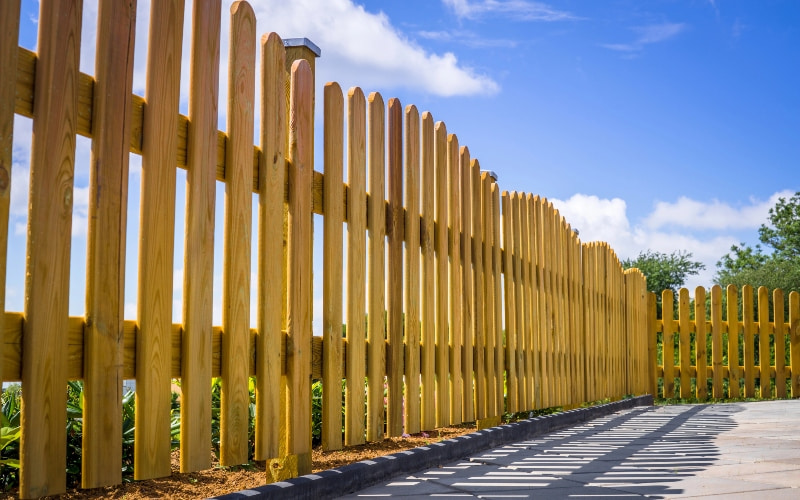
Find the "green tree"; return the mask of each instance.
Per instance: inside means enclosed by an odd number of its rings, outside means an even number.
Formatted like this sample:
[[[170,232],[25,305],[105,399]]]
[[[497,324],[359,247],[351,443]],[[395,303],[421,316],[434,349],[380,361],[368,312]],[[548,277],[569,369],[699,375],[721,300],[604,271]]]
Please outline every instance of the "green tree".
[[[760,243],[753,247],[743,244],[732,246],[730,251],[717,262],[716,282],[723,286],[732,284],[740,287],[747,284],[757,287],[764,286],[770,289],[780,288],[786,292],[787,299],[789,291],[800,291],[800,192],[796,192],[790,199],[780,198],[769,211],[769,224],[762,224],[758,231]],[[767,247],[767,252],[761,244]]]
[[[648,290],[655,293],[660,301],[660,295],[663,290],[671,289],[676,295],[680,287],[684,285],[688,277],[694,275],[705,269],[705,265],[700,262],[691,260],[693,256],[691,252],[681,251],[676,251],[669,254],[648,250],[641,253],[634,259],[626,259],[621,262],[624,269],[637,268],[646,276]]]

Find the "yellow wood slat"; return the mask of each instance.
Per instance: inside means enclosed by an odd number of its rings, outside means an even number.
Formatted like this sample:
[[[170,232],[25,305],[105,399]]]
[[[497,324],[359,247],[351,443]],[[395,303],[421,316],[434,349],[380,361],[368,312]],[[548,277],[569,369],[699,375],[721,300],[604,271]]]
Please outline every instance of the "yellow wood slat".
[[[696,397],[701,400],[705,400],[708,396],[707,369],[707,354],[706,349],[707,345],[706,302],[705,288],[699,285],[695,290],[695,323],[696,341],[695,341],[697,374],[696,391]]]
[[[192,43],[190,67],[189,118],[192,125],[187,132],[186,227],[184,244],[182,374],[180,471],[189,472],[211,468],[209,450],[212,435],[207,431],[211,424],[211,395],[208,389],[211,379],[211,338],[213,306],[214,241],[216,192],[215,177],[217,125],[221,7],[220,0],[193,0]]]
[[[474,419],[484,420],[487,416],[486,402],[487,396],[486,346],[487,324],[485,320],[486,312],[486,294],[484,278],[485,223],[482,209],[485,204],[483,195],[484,189],[480,174],[480,166],[477,160],[472,160],[470,166],[472,179],[473,201],[473,227],[474,285],[474,378],[474,386],[469,388],[474,395]]]
[[[448,425],[450,420],[449,403],[449,389],[448,308],[449,287],[448,280],[448,265],[449,261],[448,246],[448,211],[449,207],[448,188],[447,141],[446,125],[442,122],[437,122],[434,129],[434,153],[436,221],[435,227],[436,267],[436,330],[435,334],[436,350],[436,414],[435,423],[437,427]]]
[[[491,295],[493,303],[493,326],[494,340],[495,372],[494,378],[496,399],[495,408],[495,414],[500,416],[505,410],[504,404],[505,398],[505,361],[504,334],[502,326],[503,310],[502,298],[501,271],[502,266],[501,253],[502,242],[500,237],[501,221],[500,189],[495,181],[491,185],[492,252],[492,260],[493,286]]]
[[[685,288],[681,288],[679,292],[679,362],[682,370],[688,370],[688,367],[692,365],[690,356],[691,350],[690,336],[691,334],[689,291]],[[691,380],[686,377],[682,377],[680,381],[680,397],[685,399],[692,397],[690,389],[691,387]]]
[[[368,322],[367,339],[368,343],[367,362],[367,441],[378,441],[384,438],[384,416],[383,393],[385,370],[385,322],[384,313],[385,309],[384,294],[385,288],[384,275],[386,223],[384,178],[385,174],[385,110],[383,98],[377,93],[371,93],[368,97],[368,146],[369,194],[367,216],[368,238],[368,271],[367,294]]]
[[[136,372],[137,376],[134,477],[139,480],[170,475],[170,360],[169,356],[172,306],[176,170],[174,166],[177,139],[174,133],[178,126],[177,111],[180,91],[180,68],[184,4],[182,0],[154,4],[150,25],[149,46],[161,47],[161,51],[148,52],[146,92],[148,111],[144,116],[142,146],[143,150],[142,165],[139,258],[138,321],[140,333],[136,338]],[[164,60],[176,61],[176,64],[163,64]]]
[[[519,328],[518,343],[518,360],[519,394],[521,409],[526,410],[532,409],[529,370],[530,369],[528,355],[530,351],[530,336],[532,316],[531,317],[530,298],[531,289],[530,280],[530,230],[527,207],[523,193],[518,193],[515,202],[518,207],[520,224],[520,246],[518,247],[520,268],[520,299],[518,303],[519,311],[518,316],[521,321]]]
[[[388,437],[397,437],[403,434],[403,410],[402,406],[403,390],[403,270],[403,251],[404,229],[403,202],[402,105],[398,99],[393,98],[388,101],[387,124],[388,139],[387,160],[387,186],[389,207],[386,223],[386,231],[388,250],[387,256],[386,279],[393,286],[388,286],[386,294],[387,334],[388,346],[386,370],[387,376],[387,395],[388,399],[386,428]]]
[[[462,272],[461,277],[463,289],[462,300],[461,372],[462,387],[461,392],[461,413],[463,421],[474,421],[473,364],[473,351],[475,327],[474,279],[472,252],[472,238],[473,230],[472,223],[473,207],[472,176],[470,172],[470,154],[467,146],[460,146],[459,151],[459,173],[461,184],[461,230]]]
[[[711,323],[712,345],[712,360],[713,382],[712,395],[715,399],[719,399],[723,397],[723,384],[721,374],[723,354],[722,351],[722,333],[724,326],[722,320],[722,288],[718,285],[714,285],[711,290]]]
[[[307,243],[313,238],[311,200],[313,165],[313,106],[314,80],[308,61],[298,60],[292,64],[289,139],[289,183],[291,187],[289,199],[288,240],[288,297],[287,320],[287,450],[289,454],[298,456],[298,474],[310,474],[311,430],[311,360],[312,275],[313,263],[312,246]]]
[[[517,343],[517,327],[515,302],[514,298],[516,294],[514,275],[514,239],[513,235],[514,219],[512,205],[512,196],[506,190],[502,194],[502,224],[504,255],[504,284],[506,348],[505,352],[506,378],[506,412],[513,413],[519,411],[516,347]]]
[[[0,313],[5,311],[6,278],[10,200],[13,157],[12,158],[15,103],[16,79],[7,77],[0,79]],[[18,54],[17,46],[19,33],[20,11],[20,0],[11,0],[0,3],[0,72],[5,75],[12,75],[16,73]],[[0,385],[3,380],[4,361],[3,345],[4,347],[3,326],[0,322]]]
[[[97,79],[93,122],[95,130],[92,146],[87,247],[86,333],[85,338],[82,473],[82,488],[93,488],[121,483],[122,451],[122,377],[125,241],[128,192],[128,175],[132,80],[133,76],[133,44],[136,16],[135,5],[115,5],[102,1],[99,5],[96,66]]]
[[[342,397],[341,384],[344,373],[341,362],[342,356],[342,301],[343,265],[343,191],[339,189],[343,181],[344,132],[343,128],[344,112],[344,103],[341,89],[337,83],[327,83],[324,88],[324,183],[324,188],[323,279],[323,332],[324,348],[323,357],[322,446],[324,450],[337,450],[342,448],[342,429],[341,425]]]
[[[673,292],[665,289],[662,293],[662,322],[664,327],[662,354],[662,364],[667,374],[671,373],[674,365],[674,346],[673,335],[676,330],[676,326],[673,313]],[[663,394],[663,398],[674,398],[674,379],[665,375]]]
[[[657,308],[656,295],[652,292],[647,292],[647,322],[648,326],[647,335],[648,338],[647,343],[649,367],[648,378],[648,391],[655,397],[659,397],[657,381],[658,377],[656,373],[657,363],[657,324]]]
[[[755,363],[755,330],[756,326],[753,309],[754,305],[753,287],[745,284],[742,288],[742,315],[743,337],[744,372],[745,384],[745,397],[755,397],[755,380],[756,376]]]
[[[254,117],[256,42],[256,19],[252,8],[245,1],[231,5],[231,34],[228,75],[228,142],[226,150],[226,178],[223,262],[222,355],[222,375],[220,413],[220,465],[227,466],[248,462],[249,403],[250,316],[252,213],[252,139],[254,131]]]
[[[463,262],[461,252],[460,234],[462,229],[461,224],[462,189],[459,165],[459,150],[457,137],[450,133],[447,137],[447,162],[449,179],[448,183],[449,215],[450,283],[449,282],[450,315],[449,345],[450,349],[450,424],[454,425],[462,422],[463,381],[461,362],[461,351],[463,339],[463,313],[462,302],[464,297],[463,280]]]
[[[420,354],[422,394],[421,403],[420,425],[422,429],[430,430],[436,426],[435,384],[436,312],[436,285],[437,279],[435,263],[435,163],[434,123],[431,113],[423,112],[421,120],[421,199],[422,221],[420,227],[421,250],[422,254],[421,273],[421,350]]]
[[[285,52],[281,38],[275,32],[261,37],[261,110],[260,142],[263,153],[260,158],[258,187],[259,191],[258,220],[258,337],[256,355],[256,371],[255,460],[265,460],[279,456],[282,437],[277,433],[281,421],[280,394],[281,366],[286,362],[281,353],[279,332],[284,328],[286,300],[284,283],[285,257],[285,240],[275,235],[284,235],[284,188],[287,182],[286,169],[287,112],[285,93]]]
[[[800,293],[793,291],[789,295],[789,333],[790,340],[791,378],[791,397],[796,398],[800,393]]]
[[[786,352],[785,305],[784,298],[784,294],[782,290],[776,288],[773,292],[774,322],[774,355],[776,371],[775,379],[776,393],[777,398],[787,398],[786,387],[786,376],[785,372]]]
[[[420,431],[420,305],[420,192],[420,131],[419,112],[415,106],[411,105],[405,108],[405,214],[405,296],[404,326],[405,334],[405,361],[404,370],[405,374],[404,411],[405,433],[414,434]]]
[[[767,398],[771,397],[772,393],[770,377],[768,373],[770,364],[770,335],[774,332],[770,322],[769,313],[770,308],[769,299],[769,293],[766,287],[760,286],[757,291],[758,309],[758,335],[759,357],[759,372],[760,394],[760,398]]]
[[[365,290],[366,282],[366,191],[366,107],[364,93],[358,88],[352,88],[348,93],[348,143],[347,147],[348,163],[347,179],[349,183],[347,213],[348,224],[347,229],[348,240],[347,247],[347,346],[345,413],[345,445],[350,446],[365,443],[365,393],[364,388],[366,372],[366,330],[365,326],[366,300]]]
[[[738,398],[740,394],[740,379],[742,375],[740,369],[739,348],[739,337],[741,329],[741,324],[738,319],[738,291],[734,285],[728,285],[726,290],[727,308],[727,318],[726,322],[728,337],[728,362],[730,378],[728,397],[733,398]]]
[[[66,488],[65,464],[66,436],[65,432],[67,364],[63,354],[67,349],[66,338],[58,333],[67,328],[69,297],[69,279],[74,166],[77,122],[77,91],[80,51],[81,1],[65,1],[43,4],[40,9],[38,47],[40,59],[36,75],[36,98],[33,113],[33,139],[31,157],[26,266],[25,309],[26,319],[22,341],[22,384],[26,389],[21,421],[22,433],[20,445],[20,498],[28,498],[63,493]]]

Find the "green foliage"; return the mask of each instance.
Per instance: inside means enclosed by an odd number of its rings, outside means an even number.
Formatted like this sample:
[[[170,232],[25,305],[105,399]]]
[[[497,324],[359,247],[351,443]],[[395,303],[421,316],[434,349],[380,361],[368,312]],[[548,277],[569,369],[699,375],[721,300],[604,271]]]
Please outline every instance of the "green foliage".
[[[214,451],[218,456],[220,451],[221,421],[221,396],[223,383],[221,378],[216,378],[212,380],[211,390],[212,402],[212,425],[211,429],[212,435],[212,446]],[[248,447],[248,457],[253,457],[255,448],[255,383],[253,377],[249,381],[249,402]]]
[[[21,435],[20,422],[21,388],[19,384],[14,384],[4,390],[0,399],[0,491],[7,491],[17,485],[19,481],[19,450]]]
[[[640,253],[636,259],[626,259],[621,262],[623,268],[637,268],[646,276],[648,290],[658,295],[664,290],[669,289],[677,294],[679,289],[685,282],[688,276],[695,275],[705,268],[704,264],[691,260],[692,253],[684,251],[678,251],[668,254],[648,250]]]
[[[769,224],[763,224],[758,231],[760,242],[770,250],[766,252],[760,243],[752,247],[742,244],[732,246],[730,252],[722,257],[717,263],[717,272],[714,280],[721,285],[733,284],[739,287],[748,284],[756,288],[762,286],[772,289],[780,288],[786,292],[787,301],[789,291],[800,291],[800,191],[788,200],[780,198],[774,207],[769,209]]]

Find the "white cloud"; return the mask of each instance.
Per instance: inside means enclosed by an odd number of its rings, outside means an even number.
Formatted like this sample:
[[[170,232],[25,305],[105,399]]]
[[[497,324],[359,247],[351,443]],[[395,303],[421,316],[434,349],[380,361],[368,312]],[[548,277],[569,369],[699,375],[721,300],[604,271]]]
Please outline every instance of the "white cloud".
[[[709,202],[699,201],[685,197],[681,197],[675,202],[656,202],[654,211],[645,219],[645,225],[652,229],[672,226],[696,229],[713,229],[717,230],[757,228],[767,220],[769,208],[773,207],[780,197],[788,198],[792,196],[793,191],[785,190],[774,194],[768,199],[763,201],[751,198],[748,204],[740,206],[733,206],[715,199]]]
[[[633,53],[641,52],[646,45],[666,41],[676,36],[686,29],[687,25],[683,23],[674,23],[664,22],[664,23],[635,27],[631,29],[639,36],[632,42],[628,43],[602,44],[603,47],[608,49],[622,52]]]
[[[517,0],[482,0],[478,1],[462,0],[443,0],[444,4],[451,8],[458,17],[473,19],[486,15],[496,14],[523,21],[539,21],[550,22],[577,19],[571,13],[558,10],[545,3],[535,1]]]

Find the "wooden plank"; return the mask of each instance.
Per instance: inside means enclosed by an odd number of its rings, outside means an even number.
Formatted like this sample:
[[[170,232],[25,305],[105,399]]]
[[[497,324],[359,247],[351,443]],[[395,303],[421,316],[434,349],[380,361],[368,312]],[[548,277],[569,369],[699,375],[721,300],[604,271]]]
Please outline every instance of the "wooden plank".
[[[776,288],[773,292],[774,322],[774,349],[776,398],[787,398],[786,387],[786,334],[785,311],[784,292]]]
[[[470,168],[472,177],[473,199],[473,245],[474,267],[474,350],[474,394],[475,420],[484,420],[487,416],[487,393],[486,346],[487,342],[486,297],[484,266],[485,246],[485,222],[483,208],[485,204],[484,197],[484,187],[481,178],[479,162],[475,159],[471,161]]]
[[[84,386],[82,464],[81,487],[92,488],[122,483],[122,346],[124,298],[125,240],[127,221],[128,173],[133,57],[136,17],[136,2],[117,6],[107,2],[100,2],[97,31],[96,86],[93,122],[95,130],[92,146],[87,247],[86,316],[84,364]]]
[[[696,363],[697,370],[696,397],[702,401],[707,399],[708,395],[707,353],[706,350],[708,329],[707,331],[706,312],[706,301],[705,288],[699,285],[695,291],[695,311],[696,345]]]
[[[520,298],[518,315],[521,321],[519,328],[518,349],[518,371],[520,395],[520,404],[523,410],[532,410],[530,370],[528,355],[530,348],[529,344],[532,318],[530,304],[531,285],[530,280],[530,235],[527,205],[525,201],[524,193],[517,193],[516,203],[518,207],[520,225],[520,246],[518,247],[520,268]]]
[[[284,187],[287,181],[286,170],[287,113],[285,91],[285,52],[281,38],[275,32],[261,37],[261,110],[260,141],[262,153],[259,158],[258,200],[258,332],[256,352],[256,438],[254,458],[259,461],[279,456],[280,437],[277,431],[280,427],[280,380],[285,359],[281,355],[281,331],[284,326],[284,309],[286,302],[282,285],[285,267],[283,238],[284,224]]]
[[[342,398],[341,384],[344,373],[341,361],[343,352],[342,329],[343,227],[344,213],[343,208],[343,157],[344,133],[343,129],[344,111],[343,95],[340,87],[336,82],[325,84],[324,91],[324,134],[323,138],[324,162],[324,185],[323,208],[324,213],[323,258],[323,378],[322,435],[322,449],[327,450],[337,450],[342,448],[342,428],[341,424]]]
[[[25,318],[22,351],[22,378],[24,405],[22,409],[22,436],[20,446],[20,498],[29,498],[62,493],[66,490],[65,475],[66,438],[65,430],[67,365],[63,354],[68,346],[64,334],[68,318],[73,179],[75,158],[77,107],[77,83],[79,64],[82,1],[65,1],[42,4],[39,12],[38,62],[36,76],[30,179],[25,298]]]
[[[796,398],[800,393],[800,293],[793,291],[789,295],[789,326],[790,346],[791,368],[791,397]]]
[[[436,296],[435,241],[435,161],[434,122],[431,114],[425,111],[422,115],[421,132],[421,203],[422,217],[420,229],[420,238],[422,243],[421,286],[421,355],[420,360],[422,369],[421,378],[422,389],[421,406],[421,428],[427,430],[434,429],[436,424],[435,391],[435,370]]]
[[[679,306],[678,310],[679,322],[679,362],[683,374],[687,373],[689,368],[692,364],[691,359],[691,336],[690,303],[688,290],[682,287],[679,291]],[[680,398],[687,399],[691,397],[691,380],[684,375],[680,380]]]
[[[550,296],[546,274],[550,262],[546,256],[549,240],[544,204],[544,200],[537,195],[534,199],[534,217],[536,232],[536,258],[537,262],[536,277],[538,285],[537,302],[538,318],[537,316],[538,341],[537,346],[539,353],[540,380],[539,385],[539,403],[542,408],[548,407],[551,399],[550,369],[552,364],[549,354],[550,337],[549,320],[549,300]]]
[[[769,317],[770,306],[769,301],[769,293],[766,287],[760,286],[757,291],[758,311],[758,327],[759,367],[758,371],[760,388],[760,398],[767,399],[772,396],[772,390],[770,376],[770,335],[774,332]]]
[[[211,379],[211,332],[213,320],[213,293],[216,174],[215,170],[219,67],[220,0],[194,0],[193,7],[191,64],[190,73],[189,118],[192,125],[188,131],[187,154],[186,215],[184,252],[183,319],[181,399],[181,434],[180,472],[190,472],[210,468],[211,427],[211,395],[208,389]]]
[[[387,214],[386,231],[388,243],[386,278],[391,285],[387,287],[387,334],[388,346],[386,371],[388,388],[387,425],[387,436],[394,437],[402,435],[403,431],[403,349],[403,252],[404,230],[403,202],[402,105],[398,99],[393,98],[388,101],[387,125],[388,129],[387,174],[387,185],[389,209]]]
[[[722,293],[720,285],[714,285],[711,290],[711,324],[712,346],[712,371],[713,375],[712,396],[715,400],[723,398],[722,363],[723,356],[722,347],[722,333],[724,326],[722,320]]]
[[[385,308],[384,297],[386,214],[384,203],[385,197],[384,183],[385,153],[385,114],[384,101],[379,93],[371,93],[368,98],[368,144],[369,194],[367,215],[368,237],[368,330],[367,377],[368,381],[367,400],[367,441],[378,441],[384,438],[384,413],[383,392],[385,372]]]
[[[664,367],[664,371],[663,398],[673,398],[675,393],[674,390],[674,379],[670,376],[674,363],[674,343],[673,336],[676,330],[676,325],[674,320],[673,305],[673,292],[665,289],[662,293],[662,322],[663,326],[662,363]]]
[[[364,388],[366,373],[366,327],[365,323],[366,305],[366,233],[367,220],[366,203],[366,110],[365,96],[360,88],[354,87],[348,91],[348,140],[347,153],[348,157],[347,232],[347,323],[346,334],[347,346],[345,412],[345,445],[350,446],[365,443],[365,404],[366,400]]]
[[[585,356],[583,366],[584,378],[585,382],[583,390],[585,401],[593,401],[593,390],[591,383],[594,377],[593,372],[593,351],[591,342],[592,338],[591,333],[593,330],[593,311],[592,307],[593,283],[592,275],[590,271],[592,250],[592,243],[583,243],[581,249],[581,268],[583,287],[583,304],[582,313],[584,320],[582,327],[581,340],[584,345],[584,350]]]
[[[221,363],[222,377],[220,411],[220,465],[225,466],[247,463],[248,459],[250,350],[250,298],[252,197],[251,193],[252,171],[252,141],[254,130],[255,64],[256,52],[256,17],[250,5],[245,2],[236,2],[231,7],[230,41],[228,83],[226,170],[223,257],[222,358]]]
[[[146,94],[149,110],[144,116],[142,147],[141,214],[140,218],[138,311],[137,315],[140,334],[136,336],[136,404],[134,478],[146,479],[170,475],[170,426],[171,380],[169,351],[171,338],[176,171],[175,164],[177,114],[180,92],[180,68],[184,2],[179,0],[169,2],[160,2],[152,9],[148,46],[162,47],[162,51],[148,51]],[[163,64],[164,60],[173,60],[175,64]]]
[[[405,108],[405,264],[405,312],[404,316],[405,342],[405,386],[404,411],[405,433],[415,434],[420,431],[420,269],[420,201],[419,197],[420,177],[420,133],[419,112],[415,106],[411,105]]]
[[[463,336],[463,313],[462,304],[464,292],[463,287],[463,262],[460,248],[461,244],[460,237],[462,231],[461,220],[462,192],[459,164],[459,157],[458,138],[453,134],[449,134],[447,138],[447,160],[449,180],[448,185],[448,197],[450,204],[448,213],[450,230],[449,236],[450,258],[450,286],[449,290],[450,308],[450,328],[449,332],[450,358],[450,425],[456,425],[462,423],[463,382],[461,364],[461,351]]]
[[[15,107],[16,78],[0,78],[0,312],[5,312],[6,279],[10,200],[13,158],[13,134]],[[18,54],[17,48],[20,17],[20,0],[0,1],[0,72],[5,75],[16,75]],[[5,341],[3,335],[3,325],[0,321],[0,385],[3,381],[4,361],[3,349]]]
[[[515,305],[514,265],[513,261],[514,256],[512,196],[505,190],[502,194],[502,216],[504,287],[505,311],[505,336],[506,380],[506,413],[515,413],[519,411],[519,406],[516,363],[516,347],[517,329]]]
[[[652,292],[648,292],[647,297],[647,318],[648,328],[647,332],[648,338],[648,342],[647,346],[648,350],[649,367],[648,374],[650,394],[655,397],[659,396],[658,391],[657,376],[656,371],[658,366],[657,359],[657,332],[658,328],[657,307],[656,295]]]
[[[313,166],[313,121],[314,77],[308,62],[301,59],[292,64],[288,154],[290,191],[289,198],[288,240],[287,377],[287,449],[289,454],[298,456],[298,474],[303,475],[311,472],[311,375],[312,301],[313,239],[311,198]]]
[[[462,386],[461,409],[462,421],[470,422],[474,420],[473,363],[473,350],[475,329],[474,281],[472,250],[472,240],[473,230],[472,225],[473,205],[472,176],[470,170],[470,155],[467,146],[461,146],[459,150],[459,173],[461,184],[461,233],[460,242],[462,254],[462,273],[461,277],[463,289],[462,300],[461,373]]]
[[[480,176],[481,194],[481,221],[483,238],[482,245],[483,266],[482,270],[483,290],[483,297],[480,303],[484,309],[483,314],[483,330],[482,334],[484,355],[484,383],[485,397],[484,401],[485,413],[484,418],[500,415],[497,409],[497,394],[495,362],[496,333],[494,329],[495,295],[493,269],[493,234],[492,191],[491,193],[492,180],[488,172],[481,172]]]
[[[436,355],[436,428],[450,424],[450,413],[449,402],[450,398],[449,365],[449,306],[448,266],[449,262],[448,240],[448,212],[449,208],[448,187],[447,140],[446,125],[442,122],[437,122],[434,129],[434,153],[436,221],[435,230],[436,264]]]
[[[500,199],[500,188],[496,182],[492,182],[491,188],[492,208],[492,270],[494,282],[492,292],[494,307],[494,317],[495,373],[495,388],[496,398],[495,415],[502,414],[505,410],[505,363],[504,332],[502,327],[503,301],[503,291],[501,285],[502,266],[501,255],[501,240],[500,236],[501,224]]]
[[[738,398],[740,395],[740,384],[741,372],[739,356],[739,334],[741,328],[741,324],[738,319],[738,293],[735,285],[728,285],[726,291],[727,307],[727,311],[728,353],[729,383],[728,398]]]
[[[745,386],[745,397],[755,397],[755,380],[756,376],[755,367],[755,333],[756,325],[754,319],[754,306],[753,287],[745,284],[742,288],[742,312],[743,334],[743,346]]]

